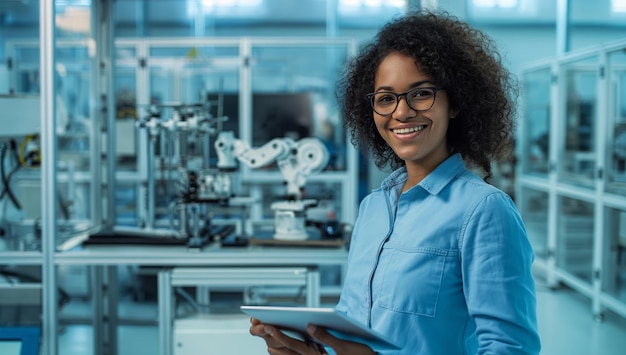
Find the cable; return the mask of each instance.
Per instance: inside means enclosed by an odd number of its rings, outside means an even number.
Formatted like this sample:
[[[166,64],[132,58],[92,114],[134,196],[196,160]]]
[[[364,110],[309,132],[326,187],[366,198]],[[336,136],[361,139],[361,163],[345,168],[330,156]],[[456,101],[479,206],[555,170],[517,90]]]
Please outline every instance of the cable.
[[[19,170],[20,166],[18,165],[13,168],[13,169],[7,176],[7,182],[10,182],[12,178],[13,175]],[[14,202],[14,203],[18,202],[16,200],[12,199]],[[19,209],[21,209],[21,207],[15,206]],[[15,197],[10,190],[12,196]],[[9,190],[4,190],[7,191]],[[1,195],[0,197],[1,199]]]
[[[10,186],[10,180],[14,173],[19,169],[20,165],[18,164],[7,176],[4,168],[6,156],[7,149],[6,144],[1,148],[0,159],[0,177],[4,186],[4,190],[0,195],[0,201],[7,194],[9,198],[17,209],[20,210],[22,209],[21,205],[15,196]],[[11,139],[10,145],[17,157],[17,146],[15,141]]]
[[[4,170],[4,162],[5,150],[7,146],[6,143],[2,143],[1,145],[0,143],[0,169]],[[6,193],[6,187],[4,183],[4,179],[2,177],[3,173],[0,173],[0,180],[2,183],[2,191],[0,194],[0,199],[1,201],[4,197]]]

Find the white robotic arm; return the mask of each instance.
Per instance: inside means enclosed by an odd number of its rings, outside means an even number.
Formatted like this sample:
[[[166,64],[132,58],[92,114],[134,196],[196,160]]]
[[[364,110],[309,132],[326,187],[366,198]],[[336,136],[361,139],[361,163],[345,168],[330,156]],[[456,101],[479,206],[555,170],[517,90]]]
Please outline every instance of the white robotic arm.
[[[291,152],[294,148],[295,143],[292,139],[284,138],[285,139],[276,138],[258,148],[251,148],[246,142],[239,140],[235,140],[234,147],[234,156],[240,161],[253,168],[257,168],[268,165],[275,161],[279,162],[288,159]]]
[[[236,168],[235,158],[251,168],[258,168],[276,162],[287,184],[287,195],[294,196],[296,200],[302,199],[302,192],[308,176],[321,171],[329,162],[329,153],[323,143],[317,138],[306,138],[296,141],[290,138],[275,138],[258,148],[252,148],[245,142],[234,138],[233,132],[221,132],[216,140],[215,145],[218,155],[218,168],[229,170]]]
[[[294,146],[290,150],[287,157],[277,159],[277,163],[283,177],[287,183],[287,194],[294,196],[298,199],[302,198],[302,193],[308,176],[321,171],[328,163],[329,159],[329,155],[328,151],[321,141],[315,138],[306,138],[296,141]]]
[[[275,138],[258,148],[251,148],[246,142],[235,139],[232,132],[223,132],[218,135],[215,145],[218,155],[218,168],[225,170],[236,169],[236,159],[253,168],[257,168],[268,165],[276,161],[280,171],[287,184],[287,194],[293,196],[294,200],[280,201],[272,203],[271,207],[275,212],[275,229],[274,238],[286,240],[303,240],[308,238],[305,225],[305,210],[317,202],[310,199],[304,200],[302,194],[306,180],[309,175],[320,171],[328,164],[329,158],[328,150],[320,140],[315,138],[304,138],[296,142],[289,138]]]

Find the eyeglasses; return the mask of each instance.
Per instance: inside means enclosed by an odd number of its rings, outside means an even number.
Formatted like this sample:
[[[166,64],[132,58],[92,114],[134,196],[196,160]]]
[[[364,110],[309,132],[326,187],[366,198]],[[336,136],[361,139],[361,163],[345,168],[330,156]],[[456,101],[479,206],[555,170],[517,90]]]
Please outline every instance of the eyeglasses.
[[[445,89],[434,87],[420,87],[411,89],[403,93],[397,94],[393,92],[382,91],[367,94],[367,96],[370,100],[370,103],[373,110],[380,115],[392,115],[397,109],[400,97],[404,96],[407,103],[410,108],[415,111],[426,111],[433,107],[435,101],[437,92]]]

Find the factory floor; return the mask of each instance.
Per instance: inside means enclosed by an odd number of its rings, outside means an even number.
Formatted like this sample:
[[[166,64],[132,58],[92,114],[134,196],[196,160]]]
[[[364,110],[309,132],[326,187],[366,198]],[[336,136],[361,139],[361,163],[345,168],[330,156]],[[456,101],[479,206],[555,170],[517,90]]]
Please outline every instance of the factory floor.
[[[622,355],[626,346],[626,319],[609,312],[601,322],[595,321],[591,313],[591,307],[589,299],[565,287],[555,290],[549,290],[539,280],[537,286],[538,308],[538,320],[543,349],[541,355]],[[118,339],[119,345],[118,355],[159,354],[158,328],[154,325],[124,325],[119,327]],[[59,355],[86,355],[93,354],[92,335],[91,327],[83,325],[63,325],[59,339]],[[157,313],[156,304],[148,302],[136,303],[130,301],[121,303],[122,314],[131,314],[138,319],[155,319]],[[84,311],[88,311],[90,307],[76,307],[72,310],[71,304],[66,314],[78,314]],[[212,352],[208,347],[204,349],[206,354],[221,353],[219,348]]]

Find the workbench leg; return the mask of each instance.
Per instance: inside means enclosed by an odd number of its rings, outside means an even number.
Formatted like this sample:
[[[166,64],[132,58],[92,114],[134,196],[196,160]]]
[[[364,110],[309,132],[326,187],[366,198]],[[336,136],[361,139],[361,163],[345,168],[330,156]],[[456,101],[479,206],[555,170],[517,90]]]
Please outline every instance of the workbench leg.
[[[91,274],[91,281],[92,303],[94,317],[93,326],[93,337],[94,355],[118,355],[118,339],[117,335],[118,323],[118,306],[117,267],[113,266],[106,267],[101,265],[89,266]]]
[[[159,326],[160,355],[173,355],[173,329],[174,309],[173,294],[171,278],[171,270],[164,270],[158,272],[158,304],[159,316],[158,320]]]
[[[107,331],[106,336],[108,347],[108,354],[113,355],[118,355],[119,352],[118,347],[118,325],[119,321],[118,312],[118,266],[112,265],[107,267],[105,290],[105,296],[106,302],[104,312],[104,314],[107,320]]]
[[[93,322],[92,326],[93,332],[93,339],[94,355],[103,355],[105,350],[105,343],[103,333],[104,316],[103,305],[103,284],[104,280],[102,266],[98,265],[88,267],[91,274],[91,288],[93,316]]]
[[[309,268],[307,274],[307,288],[306,286],[307,293],[307,297],[306,301],[307,303],[307,307],[319,307],[321,302],[320,289],[320,276],[318,268]]]
[[[197,286],[196,289],[196,301],[200,306],[199,312],[203,313],[209,311],[207,307],[210,305],[210,288],[206,286]]]

